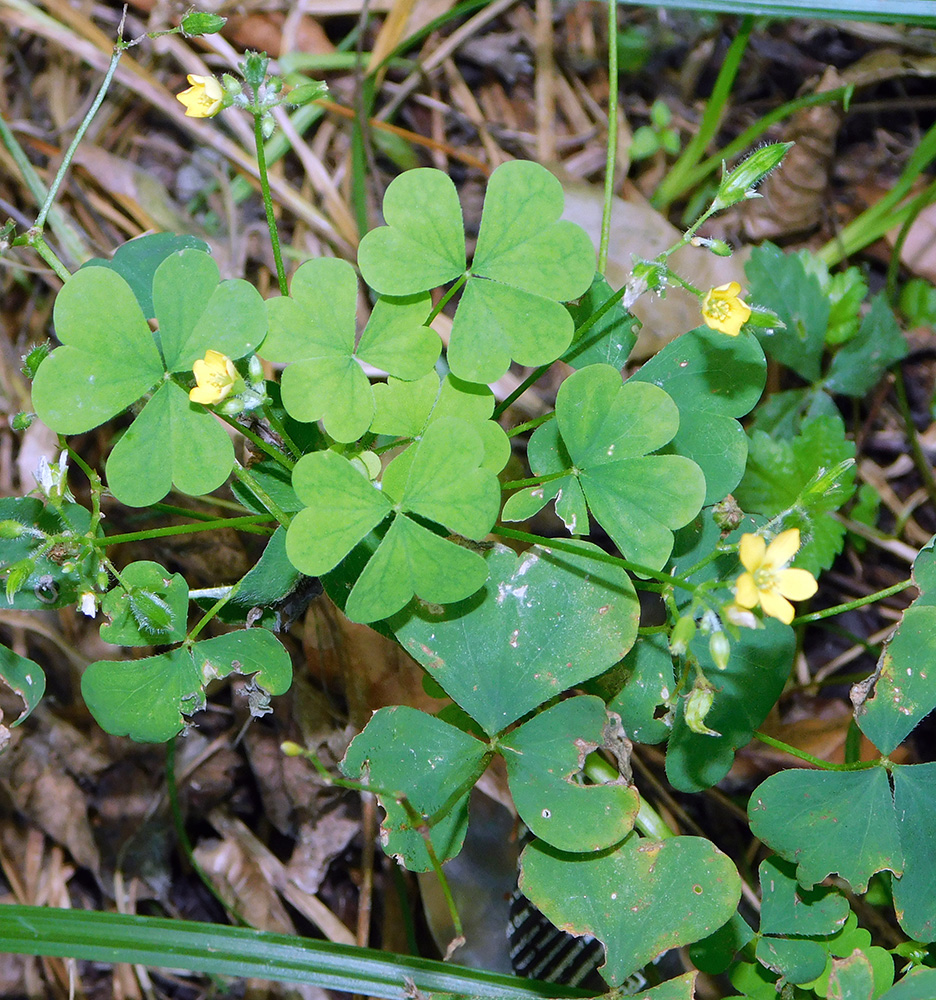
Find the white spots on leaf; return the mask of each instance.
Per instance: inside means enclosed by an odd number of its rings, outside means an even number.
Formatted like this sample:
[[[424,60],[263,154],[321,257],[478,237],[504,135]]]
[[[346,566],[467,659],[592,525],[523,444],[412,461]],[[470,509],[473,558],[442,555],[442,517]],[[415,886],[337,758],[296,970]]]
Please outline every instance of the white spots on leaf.
[[[517,648],[519,644],[518,640],[519,636],[519,629],[515,629],[511,634],[509,641],[509,645],[514,648]]]

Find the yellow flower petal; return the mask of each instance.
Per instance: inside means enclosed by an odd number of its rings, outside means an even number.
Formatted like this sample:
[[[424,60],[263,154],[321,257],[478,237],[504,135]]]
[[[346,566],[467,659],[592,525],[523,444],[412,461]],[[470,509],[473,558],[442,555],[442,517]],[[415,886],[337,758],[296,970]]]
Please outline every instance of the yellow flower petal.
[[[204,359],[197,359],[192,365],[197,384],[189,393],[189,400],[206,405],[212,405],[222,401],[229,395],[238,379],[238,374],[232,360],[219,352],[208,349]]]
[[[800,532],[798,528],[792,528],[777,535],[769,545],[766,552],[766,560],[772,567],[777,568],[783,567],[793,559],[800,547]]]
[[[220,111],[223,105],[224,97],[224,91],[219,81],[212,76],[203,76],[191,74],[186,78],[192,86],[187,90],[177,95],[177,99],[186,107],[185,115],[189,117],[202,118],[212,117]]]
[[[792,605],[775,591],[759,591],[760,602],[764,612],[767,616],[776,618],[785,624],[790,624],[794,616],[794,609]]]
[[[766,543],[761,535],[746,532],[741,538],[739,548],[740,561],[746,570],[753,571],[761,567],[767,548]]]
[[[754,608],[759,603],[759,595],[751,573],[744,573],[736,580],[735,602],[743,608],[748,609]]]
[[[751,317],[751,308],[740,298],[741,286],[737,281],[711,288],[703,298],[701,310],[704,323],[711,328],[730,336],[738,336],[743,325]]]
[[[818,586],[816,580],[808,571],[801,569],[786,569],[779,573],[776,589],[783,597],[798,601],[810,598],[817,592]]]

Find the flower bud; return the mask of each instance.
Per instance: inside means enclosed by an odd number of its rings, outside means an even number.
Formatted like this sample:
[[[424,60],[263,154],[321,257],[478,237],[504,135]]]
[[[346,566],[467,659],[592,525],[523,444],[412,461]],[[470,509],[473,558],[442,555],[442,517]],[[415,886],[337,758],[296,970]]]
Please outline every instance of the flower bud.
[[[743,512],[734,497],[730,494],[713,507],[713,519],[723,533],[728,533],[738,528],[743,521]]]
[[[275,121],[271,115],[265,115],[262,121],[261,128],[262,135],[265,140],[267,140],[271,138],[275,130]]]
[[[25,526],[20,522],[13,520],[4,520],[0,522],[0,539],[13,539],[21,537],[26,531]]]
[[[758,149],[733,170],[724,174],[711,207],[711,211],[719,211],[744,200],[761,197],[754,189],[770,172],[778,166],[793,144],[792,142],[769,144]]]
[[[311,81],[299,85],[290,90],[285,97],[285,102],[293,106],[300,106],[322,98],[326,96],[328,92],[327,84],[321,81]]]
[[[242,66],[244,78],[255,92],[263,84],[266,74],[269,58],[267,54],[248,51],[245,55],[245,60]]]
[[[695,236],[689,241],[692,246],[705,248],[714,254],[721,257],[730,257],[733,252],[731,246],[725,241],[718,239]]]
[[[685,655],[689,644],[696,632],[697,627],[694,619],[689,615],[679,618],[672,630],[669,643],[669,650],[674,655]]]
[[[18,412],[10,418],[10,425],[12,430],[17,431],[24,431],[28,429],[36,419],[36,414],[29,412]]]
[[[46,341],[30,349],[28,353],[22,357],[22,372],[30,379],[34,379],[39,366],[42,362],[51,352],[51,346],[49,341]]]
[[[725,670],[729,662],[731,649],[729,639],[727,635],[724,631],[720,630],[711,632],[709,643],[709,652],[716,667],[720,670]]]

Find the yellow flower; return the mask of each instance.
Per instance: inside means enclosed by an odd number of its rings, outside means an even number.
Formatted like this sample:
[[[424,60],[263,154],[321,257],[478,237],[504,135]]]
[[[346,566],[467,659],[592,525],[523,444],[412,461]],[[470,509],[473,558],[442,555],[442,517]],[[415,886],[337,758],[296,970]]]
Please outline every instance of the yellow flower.
[[[218,80],[212,76],[204,76],[189,74],[186,79],[192,86],[187,90],[177,95],[177,99],[186,107],[185,116],[199,118],[213,117],[221,110],[224,98],[224,92]]]
[[[751,317],[751,309],[740,297],[741,287],[738,282],[732,282],[711,288],[702,301],[702,314],[704,322],[708,327],[730,336],[738,336],[741,326]]]
[[[207,350],[205,358],[194,361],[193,370],[198,385],[189,391],[189,399],[193,402],[209,405],[219,403],[230,394],[239,377],[231,359],[217,351]]]
[[[813,596],[817,590],[816,580],[807,570],[786,567],[800,547],[800,529],[794,528],[780,533],[768,546],[762,536],[752,533],[744,534],[740,541],[739,552],[741,563],[746,571],[738,577],[735,590],[735,601],[740,607],[750,609],[760,604],[765,614],[789,625],[794,616],[794,609],[787,599],[800,601]]]

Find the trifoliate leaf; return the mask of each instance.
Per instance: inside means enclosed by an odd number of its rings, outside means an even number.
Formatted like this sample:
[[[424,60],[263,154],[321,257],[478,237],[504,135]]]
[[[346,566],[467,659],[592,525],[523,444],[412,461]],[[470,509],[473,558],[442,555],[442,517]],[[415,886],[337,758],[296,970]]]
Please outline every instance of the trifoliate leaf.
[[[706,489],[703,473],[693,461],[678,455],[648,455],[671,441],[679,426],[678,408],[669,396],[656,386],[634,380],[622,385],[619,372],[607,365],[593,365],[572,374],[561,386],[557,397],[555,426],[543,425],[531,437],[529,457],[533,474],[543,476],[568,470],[568,474],[526,491],[527,497],[545,502],[556,498],[556,511],[573,533],[587,533],[588,525],[584,512],[585,504],[626,558],[658,570],[665,564],[673,545],[672,530],[689,522],[700,510]],[[505,521],[516,517],[513,497],[504,510]]]

